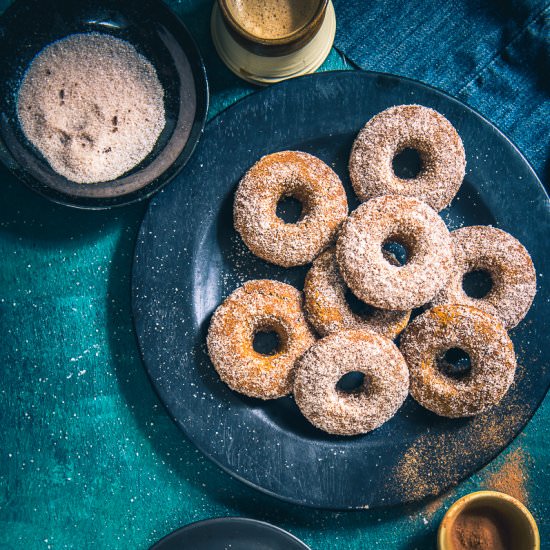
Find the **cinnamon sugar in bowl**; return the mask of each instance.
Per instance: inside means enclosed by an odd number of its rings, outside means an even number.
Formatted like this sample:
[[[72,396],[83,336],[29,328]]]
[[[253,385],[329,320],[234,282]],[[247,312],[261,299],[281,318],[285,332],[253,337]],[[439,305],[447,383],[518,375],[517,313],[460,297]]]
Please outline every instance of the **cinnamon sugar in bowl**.
[[[192,154],[202,132],[208,108],[208,89],[203,62],[190,34],[178,18],[159,0],[136,3],[129,0],[84,0],[77,2],[69,0],[16,0],[0,18],[0,159],[14,175],[33,190],[55,202],[80,208],[99,209],[131,203],[148,197],[170,181],[183,167]],[[75,70],[63,65],[63,56],[52,57],[46,53],[60,50],[78,66],[78,51],[68,51],[67,36],[75,48],[84,46],[86,58],[96,62]],[[31,69],[36,61],[43,70],[39,79]],[[99,85],[101,94],[92,93]]]
[[[454,503],[446,513],[438,530],[438,550],[540,550],[540,538],[537,525],[529,510],[518,500],[506,494],[494,491],[479,491],[464,496]]]

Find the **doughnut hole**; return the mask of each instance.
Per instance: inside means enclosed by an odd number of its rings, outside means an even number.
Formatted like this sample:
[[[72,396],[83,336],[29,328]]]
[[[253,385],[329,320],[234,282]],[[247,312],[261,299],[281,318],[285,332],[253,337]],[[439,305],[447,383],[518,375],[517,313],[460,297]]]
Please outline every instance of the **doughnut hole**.
[[[439,371],[444,375],[455,380],[461,380],[467,377],[471,372],[472,367],[470,355],[463,349],[456,347],[452,347],[440,353],[437,359],[437,366]]]
[[[462,281],[462,288],[468,297],[476,299],[481,299],[487,296],[493,288],[493,280],[490,273],[483,269],[474,269],[464,274]]]
[[[352,371],[343,375],[338,381],[336,385],[336,389],[339,393],[347,395],[356,395],[365,392],[368,383],[367,379],[363,373],[358,371]]]
[[[276,208],[276,213],[277,217],[287,224],[295,224],[302,220],[305,215],[307,208],[306,202],[303,198],[296,195],[284,195],[278,200]]]
[[[382,244],[382,251],[390,254],[390,260],[387,255],[383,255],[388,263],[400,267],[406,265],[411,260],[415,244],[414,239],[410,236],[406,236],[396,233],[386,238]]]
[[[287,338],[283,328],[275,323],[263,322],[254,331],[252,339],[252,346],[255,352],[263,356],[270,357],[283,353],[284,351]]]
[[[351,311],[362,319],[366,320],[370,318],[374,315],[375,311],[374,307],[362,301],[354,295],[352,291],[348,287],[345,293],[345,299]]]
[[[423,170],[424,165],[421,153],[416,148],[407,146],[397,152],[392,161],[392,166],[395,176],[401,179],[408,180],[417,178]]]

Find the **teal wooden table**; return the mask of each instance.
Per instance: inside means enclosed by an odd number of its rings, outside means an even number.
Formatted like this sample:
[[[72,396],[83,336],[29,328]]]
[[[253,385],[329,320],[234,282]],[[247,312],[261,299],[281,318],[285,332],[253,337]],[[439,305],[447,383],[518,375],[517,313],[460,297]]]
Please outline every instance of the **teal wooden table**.
[[[241,484],[210,463],[183,437],[158,400],[142,367],[132,324],[130,301],[130,274],[134,242],[146,203],[107,212],[84,212],[53,205],[29,191],[0,168],[0,361],[0,549],[76,548],[144,548],[179,526],[206,518],[231,515],[247,516],[272,522],[294,533],[315,549],[433,549],[437,526],[446,508],[461,495],[486,486],[508,491],[526,501],[539,523],[544,546],[550,536],[548,488],[550,484],[548,462],[550,443],[548,398],[516,442],[486,468],[448,494],[432,502],[399,508],[343,513],[319,511],[281,503]],[[180,14],[194,34],[205,56],[212,94],[210,118],[240,98],[256,90],[235,78],[217,59],[208,34],[210,1],[174,0],[168,3]],[[321,70],[352,68],[334,49]],[[0,10],[10,3],[2,0]]]

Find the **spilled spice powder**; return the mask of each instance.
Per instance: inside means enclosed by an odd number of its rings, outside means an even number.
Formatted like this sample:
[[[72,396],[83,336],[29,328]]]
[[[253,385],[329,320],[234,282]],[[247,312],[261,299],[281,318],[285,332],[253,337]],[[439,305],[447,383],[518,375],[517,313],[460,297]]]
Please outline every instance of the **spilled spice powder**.
[[[485,484],[489,488],[493,490],[505,493],[517,499],[527,505],[529,500],[527,488],[528,475],[527,472],[527,465],[530,460],[530,458],[522,448],[518,448],[508,455],[503,465],[495,472],[490,475]]]
[[[461,472],[469,468],[469,464],[473,465],[479,455],[496,451],[510,440],[517,425],[522,423],[528,413],[523,406],[512,399],[502,407],[494,409],[483,415],[470,419],[469,424],[458,438],[456,434],[444,433],[437,434],[431,433],[422,435],[412,444],[399,461],[389,482],[398,484],[405,498],[410,501],[419,499],[425,496],[439,494],[442,488],[460,482]]]
[[[441,509],[444,503],[451,495],[451,491],[447,491],[430,501],[424,506],[423,511],[425,517],[427,521],[431,520],[434,515]]]

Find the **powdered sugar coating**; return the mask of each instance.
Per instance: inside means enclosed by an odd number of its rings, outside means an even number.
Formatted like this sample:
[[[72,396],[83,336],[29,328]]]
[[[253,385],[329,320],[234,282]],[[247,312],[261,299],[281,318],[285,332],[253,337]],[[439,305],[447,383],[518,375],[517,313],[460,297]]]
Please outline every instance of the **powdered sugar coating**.
[[[294,395],[297,404],[304,416],[315,426],[329,433],[344,435],[355,435],[372,431],[394,416],[408,395],[409,377],[407,366],[400,352],[392,341],[373,332],[360,330],[349,330],[332,334],[316,342],[297,363],[295,372]],[[336,386],[341,377],[350,372],[362,372],[365,376],[364,386],[358,391],[349,393],[338,390]]]
[[[305,319],[302,309],[302,293],[286,283],[269,280],[251,280],[236,290],[219,306],[212,318],[207,337],[208,352],[212,361],[222,380],[234,390],[252,397],[271,400],[289,394],[292,388],[294,363],[314,343],[315,338]],[[276,331],[280,340],[280,347],[274,355],[264,355],[254,351],[253,340],[256,333],[263,330]]]
[[[415,319],[402,334],[400,348],[409,368],[411,379],[411,395],[423,406],[439,415],[453,418],[471,416],[481,413],[499,402],[508,390],[513,381],[516,367],[516,361],[513,345],[504,327],[498,319],[478,309],[469,306],[455,305],[443,305],[432,308]],[[440,372],[437,365],[438,358],[451,348],[460,348],[470,355],[471,368],[464,378],[454,379]]]
[[[527,314],[536,293],[536,272],[529,253],[517,239],[502,230],[488,226],[469,226],[451,232],[454,261],[454,266],[447,284],[433,299],[433,305],[449,303],[471,305],[499,318],[507,329],[515,327]],[[464,275],[475,270],[485,270],[491,277],[493,285],[488,294],[481,298],[472,298],[465,293],[462,285]]]
[[[334,171],[319,159],[309,154],[295,151],[284,151],[262,157],[247,173],[239,184],[234,201],[234,224],[247,246],[254,254],[267,261],[285,267],[303,265],[312,261],[334,238],[341,224],[348,214],[347,198],[342,183]],[[302,218],[296,223],[286,223],[276,215],[277,202],[290,195],[302,202]]]
[[[388,194],[397,194],[415,197],[425,202],[438,211],[448,205],[456,194],[464,178],[466,162],[463,144],[457,132],[447,119],[435,110],[419,105],[402,105],[389,108],[373,117],[359,133],[354,143],[349,162],[350,177],[355,191],[361,202],[378,196]],[[414,179],[400,179],[394,172],[392,164],[394,157],[405,148],[417,149],[422,161],[422,169]]]
[[[305,279],[304,290],[305,299],[304,304],[307,317],[309,321],[321,336],[348,329],[358,329],[371,330],[388,338],[393,339],[407,326],[411,311],[392,311],[373,308],[372,315],[362,316],[352,311],[346,299],[346,292],[347,288],[338,268],[335,255],[335,248],[331,247],[322,253],[314,262]],[[394,258],[394,265],[400,265]]]
[[[342,227],[337,243],[337,261],[344,280],[356,296],[365,302],[381,309],[405,310],[421,306],[431,300],[448,279],[452,263],[451,243],[448,229],[443,221],[431,207],[415,198],[396,195],[386,195],[371,200],[359,206],[351,215]],[[382,247],[387,240],[399,241],[408,251],[408,261],[402,266],[391,265],[383,256]]]

